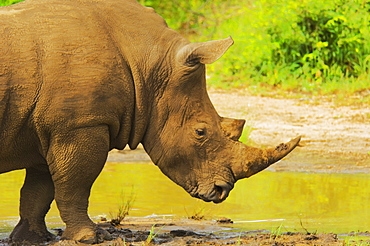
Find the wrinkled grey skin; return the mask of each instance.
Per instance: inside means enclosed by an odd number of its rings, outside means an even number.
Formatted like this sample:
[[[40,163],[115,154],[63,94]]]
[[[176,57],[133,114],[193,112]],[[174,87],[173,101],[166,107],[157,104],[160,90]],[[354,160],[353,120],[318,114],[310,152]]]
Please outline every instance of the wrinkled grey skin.
[[[193,196],[217,203],[225,199],[237,180],[257,173],[288,154],[300,142],[298,138],[272,149],[263,150],[246,146],[238,141],[245,121],[220,117],[215,110],[206,92],[205,65],[216,61],[233,43],[232,38],[202,43],[191,43],[167,26],[162,18],[150,8],[146,8],[131,0],[27,0],[16,5],[0,8],[0,173],[26,168],[26,176],[20,198],[20,220],[10,237],[13,242],[23,241],[40,242],[51,240],[55,237],[47,231],[44,218],[54,198],[66,227],[63,238],[91,243],[110,238],[108,233],[98,230],[87,214],[88,200],[91,186],[103,167],[110,149],[122,149],[128,144],[133,150],[140,142],[157,166],[170,178]]]

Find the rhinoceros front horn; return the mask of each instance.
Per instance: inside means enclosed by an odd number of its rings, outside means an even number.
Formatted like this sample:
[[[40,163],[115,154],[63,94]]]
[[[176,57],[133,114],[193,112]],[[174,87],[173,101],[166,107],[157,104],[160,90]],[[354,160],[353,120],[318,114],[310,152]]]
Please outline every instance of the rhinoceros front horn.
[[[240,179],[249,177],[265,169],[274,163],[280,160],[292,151],[299,144],[301,137],[299,136],[286,143],[282,143],[274,148],[264,149],[260,149],[251,147],[241,144],[243,158],[242,159],[242,163],[232,168],[236,179]]]
[[[291,140],[287,143],[282,143],[275,147],[276,148],[267,149],[268,157],[270,165],[280,160],[292,151],[299,143],[301,139],[300,135],[299,137],[295,138]]]

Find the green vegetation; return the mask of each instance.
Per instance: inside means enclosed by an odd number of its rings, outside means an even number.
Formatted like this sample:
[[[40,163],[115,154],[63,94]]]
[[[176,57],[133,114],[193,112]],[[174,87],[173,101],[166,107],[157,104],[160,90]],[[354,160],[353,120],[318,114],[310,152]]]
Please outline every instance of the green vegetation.
[[[23,1],[21,0],[0,0],[0,6],[5,6],[14,4]]]
[[[146,240],[143,244],[144,245],[150,245],[152,244],[155,237],[156,237],[163,227],[156,232],[155,233],[155,229],[156,225],[154,225],[151,227],[151,231],[150,229],[149,234]]]
[[[275,239],[275,238],[280,236],[281,235],[282,235],[283,224],[279,224],[281,225],[276,228],[273,228],[270,233],[270,239]]]
[[[331,0],[327,1],[313,0],[304,0],[300,1],[290,0],[275,1],[261,0],[220,0],[212,1],[208,0],[170,1],[148,0],[138,0],[141,4],[152,7],[165,18],[169,26],[177,30],[192,41],[203,41],[224,38],[230,35],[235,39],[235,44],[222,59],[208,67],[209,86],[219,88],[247,88],[251,93],[266,94],[288,94],[299,95],[306,94],[315,96],[326,95],[333,95],[345,101],[350,99],[354,102],[370,103],[370,0]],[[11,4],[18,0],[0,0],[0,5]]]
[[[240,135],[239,141],[240,141],[248,145],[251,145],[252,143],[250,137],[251,134],[253,130],[253,128],[251,124],[251,123],[246,122],[248,123],[244,125],[243,131],[241,137]]]
[[[205,41],[211,39],[224,38],[231,35],[236,43],[221,60],[210,66],[208,70],[210,86],[224,88],[247,88],[251,92],[259,93],[280,92],[293,92],[301,94],[320,95],[336,95],[344,100],[351,96],[360,102],[369,102],[370,86],[370,31],[369,27],[370,15],[370,1],[355,0],[332,0],[324,2],[317,0],[309,0],[297,1],[292,0],[274,1],[263,0],[257,1],[253,0],[235,1],[237,0],[217,1],[199,0],[166,2],[153,0],[140,0],[142,4],[155,8],[167,21],[169,25],[193,41]]]

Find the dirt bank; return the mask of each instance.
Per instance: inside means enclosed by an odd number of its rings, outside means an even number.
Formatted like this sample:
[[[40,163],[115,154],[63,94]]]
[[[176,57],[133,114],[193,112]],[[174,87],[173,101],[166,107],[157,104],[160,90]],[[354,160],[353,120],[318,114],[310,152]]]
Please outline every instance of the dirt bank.
[[[301,134],[302,138],[301,147],[286,158],[286,162],[272,166],[277,170],[285,170],[330,171],[366,172],[370,171],[370,107],[362,106],[336,106],[332,103],[323,101],[319,104],[310,103],[310,98],[294,99],[278,99],[263,97],[251,96],[244,92],[225,93],[213,90],[210,95],[212,101],[221,116],[226,116],[247,119],[247,124],[253,128],[250,138],[255,146],[272,146]]]
[[[246,125],[252,128],[249,139],[252,145],[259,147],[277,146],[280,142],[285,142],[298,135],[302,135],[301,148],[296,149],[282,161],[270,167],[270,170],[279,171],[339,172],[370,172],[370,107],[362,106],[336,106],[332,103],[325,101],[313,104],[309,98],[297,99],[278,99],[265,97],[251,96],[242,91],[229,93],[217,91],[210,91],[210,97],[215,107],[221,116],[246,119]],[[137,151],[126,150],[122,151],[112,151],[109,156],[109,160],[114,161],[141,160],[150,160],[140,147]]]

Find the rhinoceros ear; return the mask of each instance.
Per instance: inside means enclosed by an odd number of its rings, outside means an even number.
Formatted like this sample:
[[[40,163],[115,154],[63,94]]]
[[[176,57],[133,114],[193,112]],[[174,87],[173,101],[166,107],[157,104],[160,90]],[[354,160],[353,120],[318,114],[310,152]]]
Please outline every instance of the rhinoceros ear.
[[[214,62],[220,58],[234,42],[232,38],[230,37],[225,39],[196,43],[192,43],[188,44],[181,48],[177,55],[177,58],[179,62],[184,64],[188,66],[193,66],[199,63],[206,64],[210,64]]]

